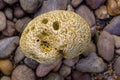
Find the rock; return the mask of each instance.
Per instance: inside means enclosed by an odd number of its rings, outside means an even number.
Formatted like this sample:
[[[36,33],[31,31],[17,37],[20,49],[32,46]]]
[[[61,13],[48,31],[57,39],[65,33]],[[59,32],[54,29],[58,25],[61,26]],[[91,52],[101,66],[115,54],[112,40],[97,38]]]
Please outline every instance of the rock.
[[[120,26],[119,28],[120,22],[120,16],[115,16],[117,17],[114,17],[104,29],[106,31],[114,35],[120,35]]]
[[[33,71],[31,69],[24,65],[20,65],[16,67],[13,71],[11,79],[14,80],[35,80],[35,75]]]
[[[15,24],[11,21],[7,20],[7,28],[2,31],[3,35],[8,36],[13,36],[14,35],[16,30],[15,29]]]
[[[68,80],[72,80],[72,78],[73,77],[69,76],[64,79]]]
[[[31,18],[27,17],[24,17],[24,18],[17,20],[16,25],[15,23],[16,29],[19,33],[23,33],[22,32],[28,23],[30,20],[31,22]]]
[[[120,14],[120,3],[119,5],[120,1],[118,0],[114,1],[116,0],[107,0],[107,9],[109,14],[113,16]]]
[[[13,4],[19,1],[17,0],[2,0],[8,4],[12,5]]]
[[[97,18],[102,19],[106,19],[110,17],[107,11],[107,10],[106,6],[101,6],[100,8],[95,11],[95,16],[96,14]]]
[[[73,11],[74,13],[74,10],[72,6],[70,5],[68,5],[67,8],[68,11]]]
[[[52,64],[41,64],[37,67],[36,71],[36,75],[39,77],[44,77],[45,76],[51,71],[60,63],[61,59]]]
[[[114,53],[114,41],[113,36],[108,33],[109,32],[104,31],[100,34],[97,45],[98,47],[98,54],[104,59],[109,62],[110,61],[113,59]]]
[[[59,61],[55,68],[52,70],[55,72],[57,72],[60,68],[62,64],[62,61]]]
[[[0,71],[5,75],[10,75],[13,69],[13,66],[11,61],[7,59],[5,60],[0,60]]]
[[[4,9],[6,5],[6,3],[2,0],[0,0],[0,10]]]
[[[11,54],[16,48],[18,46],[19,38],[18,36],[14,36],[12,37],[11,37],[0,40],[0,58],[6,58],[10,56]]]
[[[92,72],[96,73],[103,72],[107,67],[106,63],[102,62],[104,61],[94,53],[91,53],[89,56],[83,59],[79,59],[81,60],[76,64],[76,68],[78,71],[85,72]]]
[[[38,13],[35,13],[34,17],[35,17],[44,13],[55,10],[66,10],[67,6],[67,0],[62,0],[64,1],[58,0],[44,0],[44,1],[41,7],[37,12]],[[62,6],[61,7],[61,5],[62,5]]]
[[[106,0],[85,0],[87,5],[92,9],[95,9],[101,6]]]
[[[78,8],[79,4],[84,0],[72,0],[71,2],[72,6],[76,8],[77,6]]]
[[[20,0],[20,4],[24,11],[26,11],[28,13],[33,13],[38,9],[41,4],[39,0]]]
[[[109,80],[116,80],[112,77],[114,76],[110,76],[106,79]]]
[[[73,71],[72,74],[73,80],[91,80],[91,79],[90,75],[86,73],[82,73],[78,71]]]
[[[89,23],[90,27],[91,27],[95,26],[96,22],[95,21],[95,17],[92,11],[86,6],[84,5],[82,5],[78,7],[75,11],[75,12],[81,16]]]
[[[16,50],[14,58],[15,63],[17,64],[18,63],[25,57],[23,53],[20,48],[19,46]]]
[[[60,75],[57,73],[51,73],[46,77],[45,76],[44,80],[64,80],[64,78]]]
[[[96,53],[96,45],[91,41],[88,47],[85,52],[83,52],[84,57],[85,56],[89,56],[88,55],[94,52]]]
[[[0,31],[4,30],[6,27],[6,18],[3,12],[0,11]]]
[[[7,19],[12,20],[13,18],[13,10],[10,8],[6,8],[5,11],[4,11],[7,18]]]
[[[115,61],[113,65],[113,68],[116,75],[120,76],[120,58],[119,56],[116,60],[115,58]]]
[[[71,59],[65,59],[63,62],[64,64],[71,67],[75,65],[79,60],[79,56],[76,57]]]
[[[67,77],[71,72],[71,67],[64,65],[63,65],[60,70],[59,72],[61,76],[62,75],[63,77]]]
[[[29,67],[33,69],[34,69],[40,64],[34,60],[33,60],[30,58],[25,58],[24,61],[25,64]]]
[[[11,80],[10,77],[6,76],[4,76],[0,79],[3,80]]]
[[[116,54],[120,55],[120,49],[116,49],[115,52]]]
[[[120,37],[115,35],[113,35],[114,40],[115,42],[115,46],[116,48],[120,48]]]
[[[22,18],[25,14],[25,13],[21,7],[17,6],[18,7],[14,7],[14,16],[17,18]]]

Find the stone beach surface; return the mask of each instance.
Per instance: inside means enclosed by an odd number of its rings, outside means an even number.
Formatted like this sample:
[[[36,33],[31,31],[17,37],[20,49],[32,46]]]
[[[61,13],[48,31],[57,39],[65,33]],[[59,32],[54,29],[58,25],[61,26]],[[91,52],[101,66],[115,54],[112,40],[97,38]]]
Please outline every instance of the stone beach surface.
[[[120,0],[0,0],[0,80],[120,80],[120,4]],[[63,58],[59,60],[52,64],[43,64],[39,63],[36,61],[25,56],[21,50],[19,46],[19,40],[23,31],[28,23],[34,18],[42,14],[54,10],[68,10],[73,11],[85,19],[88,23],[90,25],[92,37],[91,35],[91,42],[85,52],[82,54],[76,57],[71,59],[67,59]]]

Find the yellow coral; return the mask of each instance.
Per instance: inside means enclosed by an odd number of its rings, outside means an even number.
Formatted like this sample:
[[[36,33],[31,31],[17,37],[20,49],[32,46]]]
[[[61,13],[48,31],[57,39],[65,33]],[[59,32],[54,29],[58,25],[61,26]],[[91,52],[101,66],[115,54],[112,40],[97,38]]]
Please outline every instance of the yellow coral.
[[[45,13],[37,17],[30,22],[29,23],[23,32],[20,41],[20,46],[23,52],[26,56],[31,58],[41,63],[43,63],[47,64],[55,62],[58,59],[62,57],[67,58],[72,58],[77,56],[83,52],[85,50],[89,43],[91,39],[91,35],[90,28],[87,22],[81,17],[75,13],[70,11],[58,10],[54,10],[56,11],[50,11],[52,12]]]

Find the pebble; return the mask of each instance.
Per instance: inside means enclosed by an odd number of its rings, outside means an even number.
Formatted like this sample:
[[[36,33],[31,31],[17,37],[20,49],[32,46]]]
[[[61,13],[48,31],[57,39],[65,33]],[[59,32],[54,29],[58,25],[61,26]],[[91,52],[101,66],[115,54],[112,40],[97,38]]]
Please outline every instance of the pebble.
[[[30,20],[31,22],[31,18],[27,17],[25,17],[21,19],[18,19],[15,25],[17,27],[15,27],[18,32],[21,33],[22,33],[22,32],[26,26],[29,22]]]
[[[73,71],[72,74],[73,80],[91,80],[91,79],[90,75],[86,73],[82,73],[78,71]]]
[[[26,11],[28,13],[32,13],[36,12],[36,11],[39,7],[41,3],[40,4],[39,0],[19,0],[20,2],[20,4],[24,11]]]
[[[115,61],[113,65],[113,68],[116,75],[120,76],[120,58],[119,56],[116,60],[115,58]]]
[[[113,35],[114,40],[115,42],[115,46],[117,49],[120,48],[120,37],[115,35]]]
[[[46,77],[45,76],[44,80],[64,80],[64,78],[60,75],[57,73],[51,73]]]
[[[75,11],[75,12],[85,19],[89,24],[91,28],[92,27],[95,26],[96,22],[95,21],[95,17],[93,13],[87,6],[83,5],[79,6]]]
[[[18,47],[15,52],[14,60],[16,64],[20,62],[22,59],[23,61],[23,59],[25,56],[21,50],[21,49],[22,48]]]
[[[96,14],[97,18],[102,19],[106,19],[110,17],[107,11],[107,10],[106,6],[101,6],[100,8],[95,11],[95,16]]]
[[[58,0],[44,0],[42,5],[41,8],[36,12],[38,13],[35,13],[34,17],[35,17],[44,13],[55,10],[66,10],[67,8],[67,1],[69,0],[62,0],[64,1]],[[62,5],[62,6],[61,7],[61,5]]]
[[[12,20],[13,18],[13,10],[10,8],[6,8],[4,12],[7,18],[7,19]]]
[[[106,31],[110,33],[111,34],[116,35],[120,35],[120,26],[119,28],[120,22],[120,16],[115,16],[117,17],[114,17],[104,29]]]
[[[17,0],[2,0],[5,2],[10,5],[14,4],[15,3],[19,1]]]
[[[79,56],[76,57],[71,59],[65,59],[63,62],[64,64],[70,67],[74,66],[79,60]]]
[[[6,3],[2,0],[0,0],[0,10],[4,9],[6,5]]]
[[[111,76],[110,76],[106,79],[109,80],[116,80]]]
[[[14,7],[14,16],[17,18],[22,18],[25,14],[25,13],[21,7],[17,6],[18,7]]]
[[[6,76],[3,76],[0,80],[11,80],[10,77]]]
[[[6,27],[6,19],[5,15],[1,10],[0,13],[0,31],[4,30]]]
[[[61,68],[62,62],[63,61],[59,61],[55,68],[54,67],[53,71],[56,72]]]
[[[82,53],[84,54],[82,55],[87,56],[91,53],[95,52],[96,54],[96,45],[91,41],[89,45],[88,44],[88,48],[85,50],[86,51]]]
[[[25,58],[24,61],[25,64],[29,67],[33,69],[34,69],[40,64],[38,62],[30,58]]]
[[[109,32],[104,31],[100,34],[97,45],[98,49],[98,54],[104,59],[109,62],[110,61],[113,59],[114,53],[114,40],[113,36],[108,33]]]
[[[62,75],[63,77],[67,77],[70,73],[71,75],[71,67],[64,65],[63,64],[59,72],[61,76]]]
[[[80,59],[78,63],[76,64],[76,68],[78,71],[85,72],[92,72],[96,73],[103,72],[107,67],[106,63],[103,63],[105,62],[101,59],[103,58],[98,57],[95,53],[91,53],[89,56],[83,59]]]
[[[3,60],[0,60],[0,71],[5,75],[10,75],[13,69],[13,66],[11,61],[7,59]]]
[[[116,49],[115,52],[116,54],[120,55],[120,49]]]
[[[39,77],[44,77],[45,76],[57,66],[61,61],[61,59],[52,64],[39,64],[39,65],[36,70],[36,75]]]
[[[35,80],[35,75],[33,71],[25,65],[19,65],[13,70],[11,78],[13,80]]]
[[[87,5],[92,9],[96,9],[102,5],[106,0],[85,0]]]
[[[11,54],[16,48],[18,46],[19,38],[18,36],[12,36],[14,37],[5,38],[0,40],[0,58],[6,58],[10,56]]]
[[[13,36],[15,34],[16,30],[15,29],[15,25],[12,21],[8,20],[7,21],[7,25],[6,30],[5,28],[2,32],[3,35],[8,36]]]
[[[72,6],[70,5],[68,5],[67,8],[68,11],[73,11],[74,13],[74,10]]]
[[[115,16],[120,14],[120,6],[119,8],[120,4],[119,5],[120,1],[118,0],[114,1],[116,0],[107,0],[107,5],[106,3],[108,12],[111,16]]]
[[[72,6],[76,8],[77,7],[78,7],[83,0],[72,0],[71,3]]]

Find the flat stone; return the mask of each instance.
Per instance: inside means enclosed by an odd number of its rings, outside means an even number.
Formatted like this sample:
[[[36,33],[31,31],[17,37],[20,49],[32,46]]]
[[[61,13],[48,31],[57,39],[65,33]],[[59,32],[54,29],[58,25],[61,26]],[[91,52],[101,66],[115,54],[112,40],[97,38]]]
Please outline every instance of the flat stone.
[[[4,30],[6,27],[6,18],[4,13],[0,11],[0,31]]]
[[[116,60],[115,58],[115,61],[113,65],[113,68],[116,74],[116,75],[120,76],[120,58],[119,56]]]
[[[19,37],[17,36],[12,36],[14,37],[5,38],[1,40],[0,41],[0,58],[5,58],[9,57],[14,50],[15,50],[18,45],[19,41]]]
[[[113,35],[114,40],[115,42],[115,46],[116,48],[120,48],[120,37],[115,35]]]
[[[104,31],[100,34],[97,45],[98,47],[98,54],[104,59],[109,62],[110,61],[113,59],[114,53],[114,41],[113,36],[108,33],[109,32]]]
[[[76,68],[78,71],[85,72],[92,72],[96,73],[103,72],[107,67],[106,63],[102,62],[104,61],[94,53],[91,53],[89,56],[83,59],[80,59],[78,63],[76,64]]]

